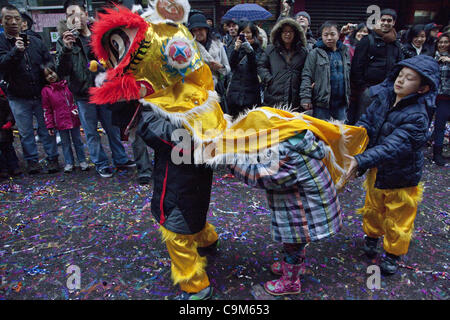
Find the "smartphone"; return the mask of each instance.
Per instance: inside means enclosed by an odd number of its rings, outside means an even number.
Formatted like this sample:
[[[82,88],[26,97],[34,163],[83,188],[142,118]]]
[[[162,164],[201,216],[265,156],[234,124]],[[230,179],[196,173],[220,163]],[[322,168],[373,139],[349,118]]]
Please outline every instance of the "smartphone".
[[[24,43],[24,46],[27,47],[28,45],[28,35],[25,33],[20,33],[19,35],[22,39]]]
[[[246,40],[246,38],[244,34],[240,34],[239,37],[239,39],[242,41],[240,42],[245,42]]]

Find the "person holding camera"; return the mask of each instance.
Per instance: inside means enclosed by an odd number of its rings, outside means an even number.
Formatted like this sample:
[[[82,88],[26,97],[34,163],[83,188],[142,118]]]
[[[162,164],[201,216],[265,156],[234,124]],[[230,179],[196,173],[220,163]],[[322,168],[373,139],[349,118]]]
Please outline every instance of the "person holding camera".
[[[255,24],[249,21],[239,23],[238,36],[230,51],[229,60],[232,74],[227,93],[227,102],[229,111],[232,116],[236,117],[246,109],[260,105],[261,102],[260,87],[257,71],[257,62],[264,53],[258,40],[258,30]]]
[[[28,173],[32,174],[40,172],[41,168],[39,164],[38,150],[35,139],[33,124],[33,115],[36,119],[38,124],[38,134],[47,155],[48,165],[48,172],[51,173],[59,171],[57,144],[55,136],[50,136],[46,128],[41,100],[41,91],[46,83],[39,66],[49,63],[52,59],[49,51],[41,40],[21,32],[22,24],[22,18],[18,9],[11,5],[5,5],[1,11],[1,21],[5,32],[0,35],[0,71],[8,84],[6,94],[19,132],[24,158],[27,162],[28,168]]]
[[[129,160],[120,139],[120,129],[112,124],[112,111],[104,105],[100,106],[89,103],[89,88],[94,87],[96,74],[90,71],[87,66],[90,61],[96,59],[89,45],[91,34],[88,24],[88,16],[83,7],[83,1],[69,0],[64,3],[64,8],[67,18],[67,26],[69,30],[63,32],[57,43],[56,67],[58,75],[62,78],[68,78],[70,91],[72,92],[78,107],[81,124],[85,132],[90,158],[95,165],[97,173],[104,178],[112,177],[113,173],[109,160],[102,146],[100,136],[97,130],[99,120],[107,135],[114,164],[119,170],[137,166],[133,161]]]

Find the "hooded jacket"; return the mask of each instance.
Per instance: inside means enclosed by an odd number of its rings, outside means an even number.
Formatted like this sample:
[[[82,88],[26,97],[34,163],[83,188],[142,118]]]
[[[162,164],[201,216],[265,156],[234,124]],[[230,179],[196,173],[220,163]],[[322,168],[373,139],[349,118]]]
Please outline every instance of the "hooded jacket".
[[[306,37],[303,29],[298,22],[290,18],[286,18],[279,21],[273,28],[270,35],[270,43],[258,63],[258,74],[265,87],[264,96],[264,104],[271,106],[281,105],[291,107],[296,111],[300,111],[300,96],[299,92],[303,67],[308,53],[306,46],[307,46]],[[296,34],[297,41],[294,45],[295,50],[289,62],[286,58],[286,51],[282,45],[281,36],[282,28],[286,25],[291,26]]]
[[[311,103],[315,106],[326,108],[330,108],[331,88],[331,83],[330,58],[326,51],[326,45],[320,40],[316,43],[316,47],[308,55],[303,69],[300,93],[301,97],[301,103]],[[338,41],[337,48],[341,55],[343,60],[343,65],[345,98],[345,102],[348,107],[349,104],[351,91],[350,86],[350,56],[348,47],[343,45],[341,41]],[[314,82],[314,87],[311,86]]]
[[[76,105],[74,102],[72,94],[70,91],[66,79],[49,84],[42,89],[42,104],[44,111],[45,124],[48,129],[52,128],[59,130],[66,130],[81,126],[78,114],[78,110]]]
[[[375,188],[382,189],[391,189],[417,186],[421,178],[424,161],[424,156],[421,149],[428,139],[428,120],[427,109],[435,104],[439,83],[439,66],[433,58],[425,55],[421,55],[402,61],[395,66],[392,72],[382,84],[369,88],[369,93],[373,100],[367,111],[355,125],[364,127],[367,131],[369,138],[369,145],[364,153],[354,156],[361,171],[372,168],[377,168]],[[403,67],[411,68],[425,78],[430,86],[430,91],[423,94],[416,93],[405,97],[394,106],[396,95],[393,88],[396,78]]]

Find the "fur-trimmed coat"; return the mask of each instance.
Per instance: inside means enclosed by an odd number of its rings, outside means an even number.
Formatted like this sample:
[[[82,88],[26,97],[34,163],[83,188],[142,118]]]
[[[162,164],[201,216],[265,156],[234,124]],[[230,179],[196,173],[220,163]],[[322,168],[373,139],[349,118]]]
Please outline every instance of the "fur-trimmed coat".
[[[291,107],[296,111],[300,111],[300,97],[299,92],[303,67],[307,56],[307,43],[305,33],[302,27],[294,19],[288,18],[280,20],[273,28],[270,35],[270,43],[258,63],[258,74],[265,88],[264,93],[264,104],[271,106],[279,106],[279,105]],[[290,25],[296,33],[295,44],[295,49],[289,60],[288,54],[281,41],[281,33],[284,25]]]

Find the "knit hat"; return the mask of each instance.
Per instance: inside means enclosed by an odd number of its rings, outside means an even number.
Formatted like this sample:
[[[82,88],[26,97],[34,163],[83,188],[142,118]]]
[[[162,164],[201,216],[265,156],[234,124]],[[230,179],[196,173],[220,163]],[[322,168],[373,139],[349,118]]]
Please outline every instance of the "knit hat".
[[[431,23],[430,23],[424,26],[426,27],[424,28],[426,32],[427,32],[434,29],[438,29],[438,31],[441,27],[442,29],[442,25],[439,25],[433,22]]]
[[[207,24],[205,15],[204,15],[200,13],[195,13],[197,14],[193,14],[189,19],[188,24],[188,29],[191,30],[195,28],[205,28],[209,30],[210,28],[211,27]]]
[[[295,18],[300,17],[298,16],[303,16],[307,18],[310,25],[311,23],[311,18],[309,14],[305,11],[300,11],[302,12],[298,12],[295,16]]]

